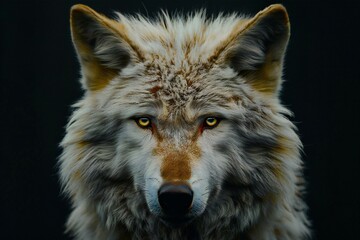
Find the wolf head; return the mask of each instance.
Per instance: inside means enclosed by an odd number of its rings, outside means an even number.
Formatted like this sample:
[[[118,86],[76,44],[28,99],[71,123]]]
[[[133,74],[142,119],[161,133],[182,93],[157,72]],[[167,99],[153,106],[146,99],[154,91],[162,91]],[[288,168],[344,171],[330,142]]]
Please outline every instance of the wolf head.
[[[206,227],[214,226],[207,231],[216,231],[213,223],[217,222],[217,228],[237,225],[232,231],[241,231],[257,221],[270,205],[276,205],[279,200],[295,194],[296,176],[300,167],[299,150],[301,144],[290,121],[284,116],[290,113],[279,103],[278,97],[281,81],[284,55],[289,37],[289,20],[285,9],[280,5],[272,5],[251,18],[241,17],[237,15],[222,15],[208,19],[203,11],[185,16],[170,17],[166,12],[153,21],[140,16],[128,17],[118,14],[118,20],[112,20],[83,5],[75,5],[71,11],[71,24],[72,38],[81,64],[82,82],[85,93],[83,99],[76,104],[74,113],[67,127],[67,133],[62,143],[61,176],[65,190],[71,197],[75,208],[69,223],[72,228],[81,228],[78,219],[92,211],[108,229],[116,228],[118,224],[125,225],[127,229],[153,229],[157,224],[165,229],[169,227],[181,228],[190,224]]]

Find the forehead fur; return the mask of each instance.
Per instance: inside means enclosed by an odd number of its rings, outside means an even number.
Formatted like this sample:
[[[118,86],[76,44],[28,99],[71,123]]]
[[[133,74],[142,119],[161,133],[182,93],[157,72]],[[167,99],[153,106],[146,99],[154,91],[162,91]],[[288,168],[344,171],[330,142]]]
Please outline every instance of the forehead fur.
[[[246,24],[246,18],[233,14],[228,15],[220,14],[216,17],[207,17],[205,11],[199,11],[182,16],[180,15],[170,16],[168,13],[164,12],[154,19],[148,19],[140,15],[136,17],[127,17],[117,12],[119,22],[123,25],[127,32],[129,38],[133,43],[141,48],[145,56],[149,58],[161,58],[167,61],[176,67],[181,67],[184,61],[190,63],[207,62],[208,58],[220,44],[228,38],[234,30],[234,28],[240,28]]]
[[[163,110],[160,114],[167,119],[180,115],[191,120],[191,112],[188,107],[192,104],[205,104],[209,106],[215,102],[218,106],[234,98],[234,90],[239,88],[239,84],[228,80],[236,77],[236,73],[230,68],[219,68],[210,59],[218,47],[233,33],[235,28],[240,28],[245,25],[247,19],[234,14],[230,15],[221,15],[207,19],[205,12],[201,11],[184,16],[171,16],[166,13],[160,14],[157,19],[151,20],[141,16],[133,17],[127,17],[118,13],[118,21],[123,25],[128,38],[135,45],[139,47],[142,54],[144,68],[135,70],[123,69],[120,78],[126,78],[135,72],[136,77],[132,82],[128,82],[129,86],[127,97],[133,103],[137,99],[142,103],[146,98],[148,103],[156,99],[158,107],[160,102]],[[206,110],[203,105],[201,109]]]

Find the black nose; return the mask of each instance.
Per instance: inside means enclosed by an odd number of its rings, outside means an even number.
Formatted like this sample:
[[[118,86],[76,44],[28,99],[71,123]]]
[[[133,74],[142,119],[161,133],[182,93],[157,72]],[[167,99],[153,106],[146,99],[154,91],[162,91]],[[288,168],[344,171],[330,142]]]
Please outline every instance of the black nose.
[[[171,217],[180,217],[188,213],[191,208],[193,199],[193,192],[188,185],[182,184],[166,183],[160,187],[158,193],[158,197],[160,205],[165,214]]]

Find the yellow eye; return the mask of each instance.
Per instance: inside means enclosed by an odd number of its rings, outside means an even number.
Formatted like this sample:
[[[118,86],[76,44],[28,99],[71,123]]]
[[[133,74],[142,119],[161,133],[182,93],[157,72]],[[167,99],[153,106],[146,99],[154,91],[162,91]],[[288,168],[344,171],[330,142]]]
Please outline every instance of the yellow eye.
[[[137,123],[139,127],[143,128],[147,128],[151,126],[151,122],[149,118],[145,117],[141,117],[137,119],[136,118],[136,123]]]
[[[214,117],[209,117],[205,119],[205,126],[209,128],[213,128],[217,126],[219,122],[219,119],[218,119]]]

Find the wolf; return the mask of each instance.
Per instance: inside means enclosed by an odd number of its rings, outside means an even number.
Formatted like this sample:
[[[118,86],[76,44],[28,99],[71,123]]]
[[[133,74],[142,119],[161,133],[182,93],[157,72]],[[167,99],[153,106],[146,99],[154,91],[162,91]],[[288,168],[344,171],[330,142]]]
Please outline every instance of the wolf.
[[[117,13],[117,19],[110,19],[83,5],[72,6],[70,23],[72,38],[81,67],[81,81],[85,95],[75,105],[61,145],[63,152],[59,159],[60,177],[64,191],[72,202],[72,211],[67,223],[67,230],[76,239],[92,240],[138,239],[267,240],[287,240],[308,239],[310,235],[310,224],[306,213],[307,207],[303,199],[304,187],[303,166],[301,155],[302,146],[293,123],[288,119],[292,113],[280,103],[279,93],[281,88],[284,57],[290,34],[290,25],[287,11],[282,5],[276,4],[268,7],[252,17],[235,14],[221,14],[209,17],[204,10],[182,15],[171,15],[164,11],[157,18],[151,19],[141,16],[127,16]]]

